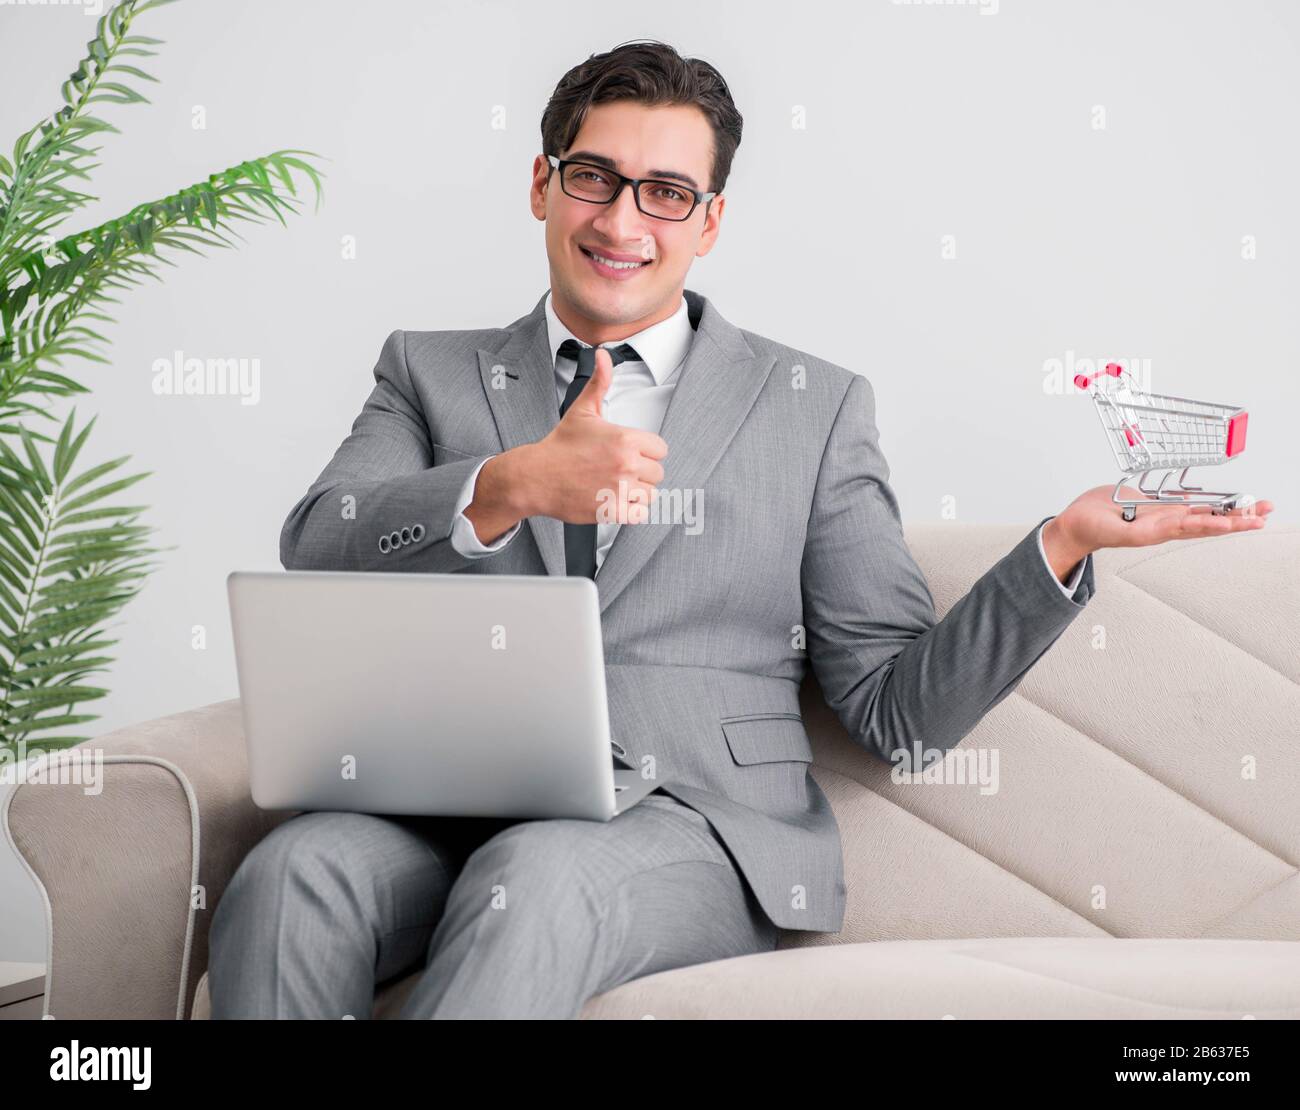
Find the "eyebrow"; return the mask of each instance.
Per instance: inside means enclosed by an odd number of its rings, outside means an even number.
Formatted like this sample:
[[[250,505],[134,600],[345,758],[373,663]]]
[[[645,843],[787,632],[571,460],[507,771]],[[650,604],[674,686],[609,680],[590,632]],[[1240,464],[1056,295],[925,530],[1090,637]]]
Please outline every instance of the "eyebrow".
[[[566,160],[584,161],[594,163],[613,170],[618,168],[614,160],[604,155],[591,151],[581,150],[566,155]],[[667,178],[682,181],[698,191],[700,187],[695,179],[689,175],[671,169],[652,169],[647,172],[647,177],[656,178]]]

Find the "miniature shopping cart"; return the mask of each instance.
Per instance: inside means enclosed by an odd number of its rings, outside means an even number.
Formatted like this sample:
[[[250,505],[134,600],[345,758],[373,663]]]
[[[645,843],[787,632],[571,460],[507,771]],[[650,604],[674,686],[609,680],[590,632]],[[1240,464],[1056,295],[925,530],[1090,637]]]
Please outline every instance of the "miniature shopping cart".
[[[1242,493],[1205,490],[1185,482],[1190,467],[1222,464],[1244,451],[1248,413],[1239,407],[1146,392],[1136,388],[1135,379],[1117,363],[1109,363],[1102,372],[1091,375],[1077,374],[1074,385],[1091,393],[1100,421],[1124,476],[1117,483],[1111,500],[1123,507],[1123,520],[1133,521],[1138,506],[1155,502],[1209,505],[1213,514],[1225,514],[1247,498]],[[1138,489],[1149,497],[1140,501],[1120,498],[1125,481],[1139,474]],[[1119,384],[1102,390],[1100,380],[1114,378]],[[1162,473],[1153,489],[1146,485],[1149,476]],[[1175,471],[1180,471],[1175,487],[1168,484]]]

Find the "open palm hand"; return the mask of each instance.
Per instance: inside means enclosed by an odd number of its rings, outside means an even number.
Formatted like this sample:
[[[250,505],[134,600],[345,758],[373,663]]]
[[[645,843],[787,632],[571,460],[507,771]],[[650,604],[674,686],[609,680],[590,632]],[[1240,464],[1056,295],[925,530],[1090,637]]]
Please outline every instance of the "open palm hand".
[[[1227,513],[1214,513],[1209,506],[1159,502],[1134,487],[1121,487],[1120,496],[1127,499],[1152,501],[1150,505],[1137,505],[1135,520],[1124,521],[1121,508],[1112,501],[1113,484],[1108,484],[1088,490],[1073,501],[1058,517],[1060,533],[1081,551],[1091,551],[1107,547],[1138,547],[1155,545],[1174,540],[1200,538],[1262,528],[1274,506],[1269,500],[1249,501]]]

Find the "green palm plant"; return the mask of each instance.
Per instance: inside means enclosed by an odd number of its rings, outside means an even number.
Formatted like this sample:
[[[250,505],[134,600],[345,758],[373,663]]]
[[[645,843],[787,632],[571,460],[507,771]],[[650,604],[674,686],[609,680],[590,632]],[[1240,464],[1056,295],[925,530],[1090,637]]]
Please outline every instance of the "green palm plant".
[[[104,669],[114,660],[101,653],[117,641],[104,639],[104,624],[135,595],[152,565],[145,557],[155,551],[144,543],[151,529],[137,522],[141,506],[103,505],[103,500],[147,476],[142,473],[101,482],[128,460],[125,456],[71,475],[71,470],[95,420],[75,432],[75,409],[64,424],[48,468],[32,435],[19,428],[25,458],[18,455],[9,443],[0,439],[0,619],[8,665],[0,667],[0,733],[11,743],[39,731],[41,748],[48,750],[76,743],[79,737],[50,735],[50,731],[95,720],[95,713],[73,713],[76,704],[103,697],[109,691],[83,683],[86,677]]]
[[[312,181],[318,210],[322,183],[308,151],[284,150],[246,161],[94,227],[56,238],[52,232],[73,213],[98,198],[80,190],[98,164],[96,136],[119,130],[94,114],[96,105],[148,103],[135,85],[157,80],[127,59],[153,56],[160,41],[132,31],[137,16],[175,0],[121,0],[100,18],[86,55],[62,85],[63,107],[18,138],[10,158],[0,154],[0,748],[25,740],[44,749],[67,747],[87,738],[61,731],[97,718],[76,708],[107,693],[85,679],[110,667],[108,623],[139,590],[153,565],[147,538],[154,530],[138,521],[145,508],[104,502],[147,475],[110,476],[130,459],[124,457],[71,473],[95,420],[76,430],[74,409],[54,438],[35,425],[59,420],[51,410],[53,400],[90,391],[66,372],[65,359],[104,363],[107,340],[98,328],[110,323],[120,295],[174,263],[171,254],[234,246],[239,223],[281,222],[299,207],[295,173]]]

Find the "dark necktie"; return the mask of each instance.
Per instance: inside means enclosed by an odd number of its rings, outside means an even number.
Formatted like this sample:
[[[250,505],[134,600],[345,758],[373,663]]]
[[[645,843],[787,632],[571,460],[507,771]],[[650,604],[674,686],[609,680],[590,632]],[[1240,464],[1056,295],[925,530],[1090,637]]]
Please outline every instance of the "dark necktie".
[[[596,578],[597,524],[573,524],[564,522],[566,575]],[[557,354],[577,360],[577,371],[567,390],[560,411],[561,419],[585,387],[594,371],[596,347],[584,346],[574,339],[566,339],[560,347]],[[637,361],[641,357],[631,345],[625,343],[615,348],[608,348],[613,367],[625,361]]]

